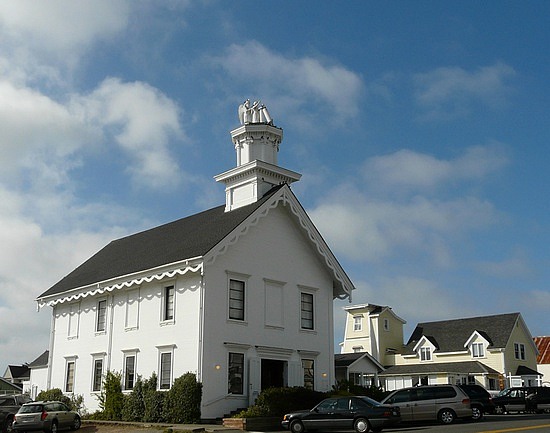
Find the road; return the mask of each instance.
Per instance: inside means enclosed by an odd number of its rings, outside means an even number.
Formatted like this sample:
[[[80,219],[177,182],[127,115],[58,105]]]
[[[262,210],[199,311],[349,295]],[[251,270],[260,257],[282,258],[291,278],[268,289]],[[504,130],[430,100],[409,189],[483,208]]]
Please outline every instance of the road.
[[[513,433],[515,432],[550,433],[550,414],[532,415],[534,414],[519,414],[515,415],[491,415],[487,416],[480,422],[470,422],[458,421],[451,425],[441,425],[436,423],[426,424],[414,424],[402,425],[397,428],[384,429],[384,433],[394,433],[398,432],[407,433]],[[161,433],[169,430],[165,428],[160,429],[148,427],[93,424],[84,423],[81,429],[81,433]],[[224,429],[220,426],[213,433],[223,433]],[[186,430],[173,429],[174,433],[182,432]],[[272,433],[289,433],[286,431],[279,432],[269,432]],[[234,433],[234,430],[227,430],[228,433]],[[194,426],[200,429],[200,425]]]

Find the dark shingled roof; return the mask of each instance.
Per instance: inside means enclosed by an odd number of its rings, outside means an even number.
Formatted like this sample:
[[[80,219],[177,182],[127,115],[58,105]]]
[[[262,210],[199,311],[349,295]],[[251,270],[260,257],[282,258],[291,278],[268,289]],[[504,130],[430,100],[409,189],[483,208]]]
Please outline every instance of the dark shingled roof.
[[[283,185],[271,189],[263,198],[252,204],[227,212],[224,205],[138,233],[111,242],[106,246],[46,291],[40,295],[39,299],[77,288],[164,265],[196,257],[203,256],[208,252],[280,189]]]
[[[451,373],[464,374],[482,374],[486,373],[491,374],[498,374],[498,371],[491,368],[478,361],[465,361],[464,362],[432,363],[411,364],[388,367],[384,372],[379,374],[381,376],[394,376],[399,375],[422,374]]]
[[[50,351],[46,350],[38,357],[35,360],[28,364],[28,368],[33,368],[44,367],[48,365],[49,356],[49,352]]]
[[[413,353],[413,348],[424,335],[433,342],[435,341],[439,352],[453,352],[465,350],[464,344],[476,330],[491,343],[489,348],[505,348],[512,332],[514,326],[520,315],[519,313],[511,313],[507,314],[433,322],[419,323],[413,332],[406,346],[404,354]]]
[[[334,355],[335,365],[337,367],[342,367],[351,365],[354,362],[365,355],[366,352],[356,352],[352,353],[336,354]]]

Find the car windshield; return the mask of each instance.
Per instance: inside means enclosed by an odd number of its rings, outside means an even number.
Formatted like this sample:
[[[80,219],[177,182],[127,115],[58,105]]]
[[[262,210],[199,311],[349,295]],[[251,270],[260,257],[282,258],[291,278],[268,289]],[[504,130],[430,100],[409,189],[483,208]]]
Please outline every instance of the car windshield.
[[[25,405],[20,408],[19,413],[38,413],[42,412],[43,405],[33,404],[35,405],[31,404],[29,405]]]

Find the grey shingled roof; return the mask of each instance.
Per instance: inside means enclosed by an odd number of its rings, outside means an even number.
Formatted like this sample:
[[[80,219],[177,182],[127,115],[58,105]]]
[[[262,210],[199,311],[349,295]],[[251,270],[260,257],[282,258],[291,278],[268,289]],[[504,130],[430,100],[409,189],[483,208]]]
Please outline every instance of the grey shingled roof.
[[[222,240],[234,229],[278,191],[283,185],[273,188],[255,203],[227,212],[224,205],[135,234],[112,241],[106,246],[46,291],[40,295],[38,299],[62,293],[72,289],[108,280],[117,277],[131,274],[191,258],[203,256]]]
[[[28,364],[29,369],[30,368],[34,368],[43,367],[48,365],[49,356],[49,352],[50,351],[46,350],[38,357],[35,360]]]
[[[339,367],[343,367],[343,366],[347,367],[360,358],[364,356],[366,352],[353,352],[355,353],[336,354],[334,355],[335,365],[335,366]]]
[[[498,374],[498,372],[478,361],[465,361],[463,362],[437,363],[426,363],[416,364],[400,365],[389,367],[382,373],[378,374],[381,376],[394,376],[399,375],[422,374],[452,373],[461,374]]]
[[[413,348],[424,335],[436,344],[438,352],[453,352],[465,350],[464,344],[476,330],[490,342],[489,348],[505,348],[507,344],[513,329],[521,313],[510,313],[506,314],[433,322],[419,323],[413,332],[406,346],[404,354],[413,353]]]

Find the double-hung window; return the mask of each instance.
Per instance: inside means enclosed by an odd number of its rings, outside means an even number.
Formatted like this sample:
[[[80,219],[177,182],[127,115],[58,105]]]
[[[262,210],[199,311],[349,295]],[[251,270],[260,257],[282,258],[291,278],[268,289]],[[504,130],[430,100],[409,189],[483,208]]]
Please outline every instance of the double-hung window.
[[[483,343],[479,342],[477,343],[472,343],[471,347],[472,353],[472,357],[477,358],[481,358],[485,356]]]
[[[519,360],[525,360],[525,345],[521,343],[514,343],[514,348],[515,358]]]
[[[312,330],[314,329],[314,297],[312,293],[307,293],[301,292],[301,329]]]
[[[93,362],[93,371],[92,388],[92,392],[97,392],[101,391],[102,380],[103,372],[103,358],[95,358]]]
[[[229,279],[229,319],[238,320],[245,321],[245,283],[246,282],[234,279]]]
[[[126,354],[124,360],[124,390],[131,390],[134,388],[135,380],[136,356],[135,352],[131,354]]]
[[[354,323],[354,331],[361,331],[362,329],[362,316],[355,316],[353,317]]]
[[[72,359],[67,359],[66,365],[65,386],[65,392],[70,393],[74,392],[75,370],[75,366],[76,362],[74,358],[70,358]]]
[[[159,388],[162,390],[166,389],[170,389],[172,382],[172,352],[160,352],[159,384]]]
[[[421,347],[420,350],[420,357],[421,361],[431,361],[432,357],[431,356],[431,348],[429,347]]]
[[[303,375],[304,387],[307,389],[314,390],[314,361],[309,359],[303,359],[302,362]]]
[[[244,392],[244,353],[239,353],[229,352],[228,373],[228,393],[231,394],[242,395]]]
[[[175,303],[175,289],[173,285],[164,287],[163,306],[163,321],[174,321]]]
[[[106,328],[107,306],[107,300],[100,300],[97,304],[96,328],[96,332],[105,332]]]

